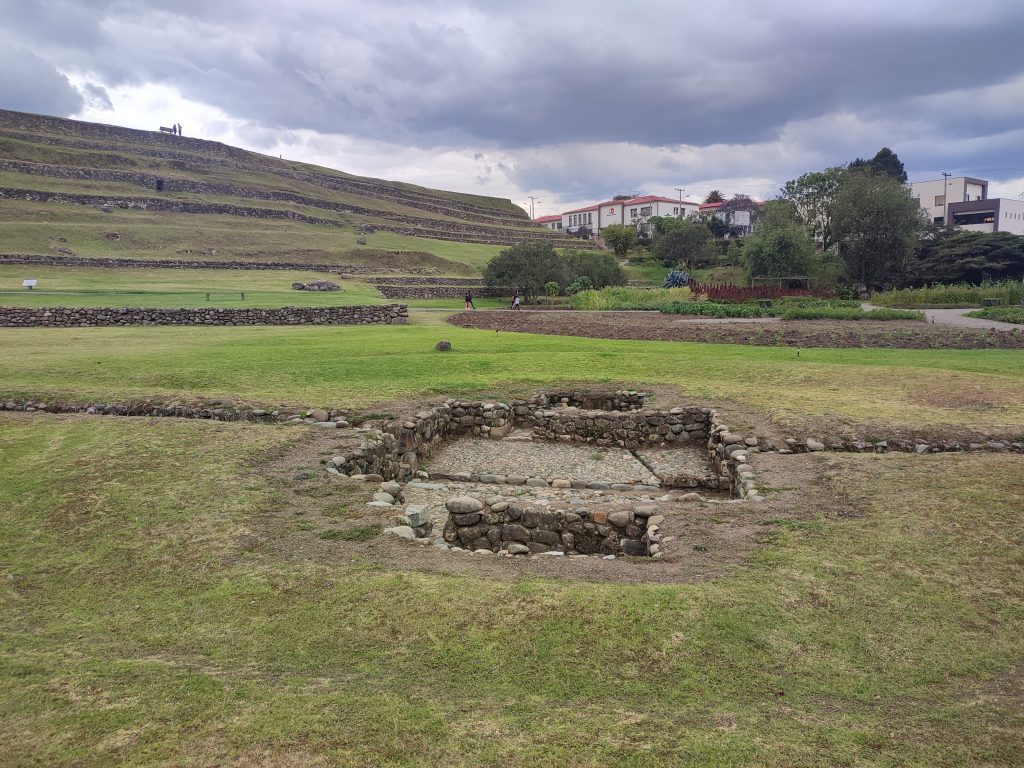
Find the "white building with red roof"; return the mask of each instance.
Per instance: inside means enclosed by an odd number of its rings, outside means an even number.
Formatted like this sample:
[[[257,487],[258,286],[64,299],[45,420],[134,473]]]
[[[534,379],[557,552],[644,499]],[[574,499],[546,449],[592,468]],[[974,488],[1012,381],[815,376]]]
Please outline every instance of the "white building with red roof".
[[[559,231],[562,229],[562,215],[558,214],[543,216],[533,219],[533,223],[542,225],[552,230]]]
[[[584,228],[593,236],[598,236],[605,227],[613,225],[632,225],[641,230],[645,228],[649,219],[655,216],[667,217],[694,216],[698,214],[700,207],[698,203],[653,195],[632,197],[622,197],[565,212],[561,216],[561,229],[574,235]]]

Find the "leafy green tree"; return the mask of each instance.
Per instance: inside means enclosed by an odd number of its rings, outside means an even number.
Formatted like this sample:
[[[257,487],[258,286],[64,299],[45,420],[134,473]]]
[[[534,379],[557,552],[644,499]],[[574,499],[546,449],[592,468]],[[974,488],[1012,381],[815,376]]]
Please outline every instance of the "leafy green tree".
[[[743,263],[743,248],[740,240],[734,238],[729,241],[726,253],[727,259],[730,265],[738,265]]]
[[[485,280],[489,286],[500,287],[513,287],[527,301],[541,293],[546,283],[553,280],[557,282],[562,276],[563,262],[550,244],[535,242],[522,242],[502,251],[489,262],[485,271]]]
[[[725,197],[721,191],[717,189],[712,189],[704,199],[704,204],[724,202],[725,201]]]
[[[798,222],[793,204],[784,200],[776,200],[765,203],[763,214],[744,244],[744,255],[748,275],[752,277],[777,277],[808,276],[811,271],[815,253],[814,243],[804,226]]]
[[[803,224],[822,251],[827,251],[835,245],[833,218],[836,198],[839,192],[840,183],[845,173],[842,167],[831,167],[822,171],[806,173],[794,180],[787,181],[780,191],[780,197],[794,204],[797,220]]]
[[[687,218],[679,220],[660,234],[656,232],[652,244],[652,254],[666,266],[673,266],[683,263],[695,267],[714,259],[715,250],[712,240],[712,234],[707,222],[697,219]]]
[[[595,287],[593,282],[587,275],[582,275],[575,280],[567,287],[566,292],[568,295],[573,296],[582,291],[586,290],[590,290]]]
[[[582,276],[586,276],[591,282],[593,286],[599,289],[607,286],[622,285],[626,283],[626,274],[614,255],[605,251],[582,251],[568,250],[561,256],[563,277],[560,284],[567,285]]]
[[[871,287],[879,287],[908,274],[912,266],[919,235],[926,227],[925,216],[916,200],[910,196],[909,189],[890,176],[884,174],[852,172],[842,176],[832,207],[831,226],[848,278]]]
[[[561,289],[559,283],[554,281],[550,281],[544,284],[544,292],[548,297],[552,297],[556,296],[560,293]]]
[[[621,257],[626,255],[638,242],[638,234],[636,228],[632,226],[620,225],[611,225],[602,230],[601,235],[605,242],[612,248],[616,255]]]

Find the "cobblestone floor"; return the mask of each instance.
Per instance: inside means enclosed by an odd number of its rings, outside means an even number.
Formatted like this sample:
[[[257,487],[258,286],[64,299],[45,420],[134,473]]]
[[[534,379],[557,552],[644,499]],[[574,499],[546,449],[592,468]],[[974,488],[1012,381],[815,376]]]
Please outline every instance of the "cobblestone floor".
[[[677,448],[656,448],[637,450],[637,454],[647,466],[651,468],[657,475],[663,477],[669,475],[688,475],[696,477],[702,476],[710,472],[710,465],[707,458],[707,449],[703,446],[690,445]]]
[[[651,479],[651,472],[627,450],[616,448],[602,448],[568,443],[544,442],[510,442],[485,438],[461,438],[442,446],[424,467],[428,472],[449,474],[457,472],[484,473],[553,479],[581,479],[611,483],[648,483]]]

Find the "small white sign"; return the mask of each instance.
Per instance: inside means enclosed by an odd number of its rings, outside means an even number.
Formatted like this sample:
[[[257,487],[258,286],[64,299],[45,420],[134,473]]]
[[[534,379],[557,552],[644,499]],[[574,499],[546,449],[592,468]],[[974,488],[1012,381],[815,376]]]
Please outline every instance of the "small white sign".
[[[750,211],[735,211],[734,215],[733,224],[737,226],[750,226]]]
[[[37,279],[24,279],[22,283],[23,287],[27,287],[31,288],[37,285]]]

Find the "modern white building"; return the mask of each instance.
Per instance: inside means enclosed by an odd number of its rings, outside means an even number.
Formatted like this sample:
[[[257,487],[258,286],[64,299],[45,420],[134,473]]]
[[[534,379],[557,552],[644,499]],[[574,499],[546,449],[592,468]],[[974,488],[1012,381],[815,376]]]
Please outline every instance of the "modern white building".
[[[944,179],[915,182],[911,184],[911,194],[917,199],[932,221],[939,224],[945,224],[949,218],[948,206],[955,203],[982,201],[988,199],[988,181],[966,177],[950,177]]]
[[[951,223],[961,229],[982,232],[1008,232],[1018,235],[1024,235],[1024,200],[1008,198],[994,198],[951,203],[947,206]]]

